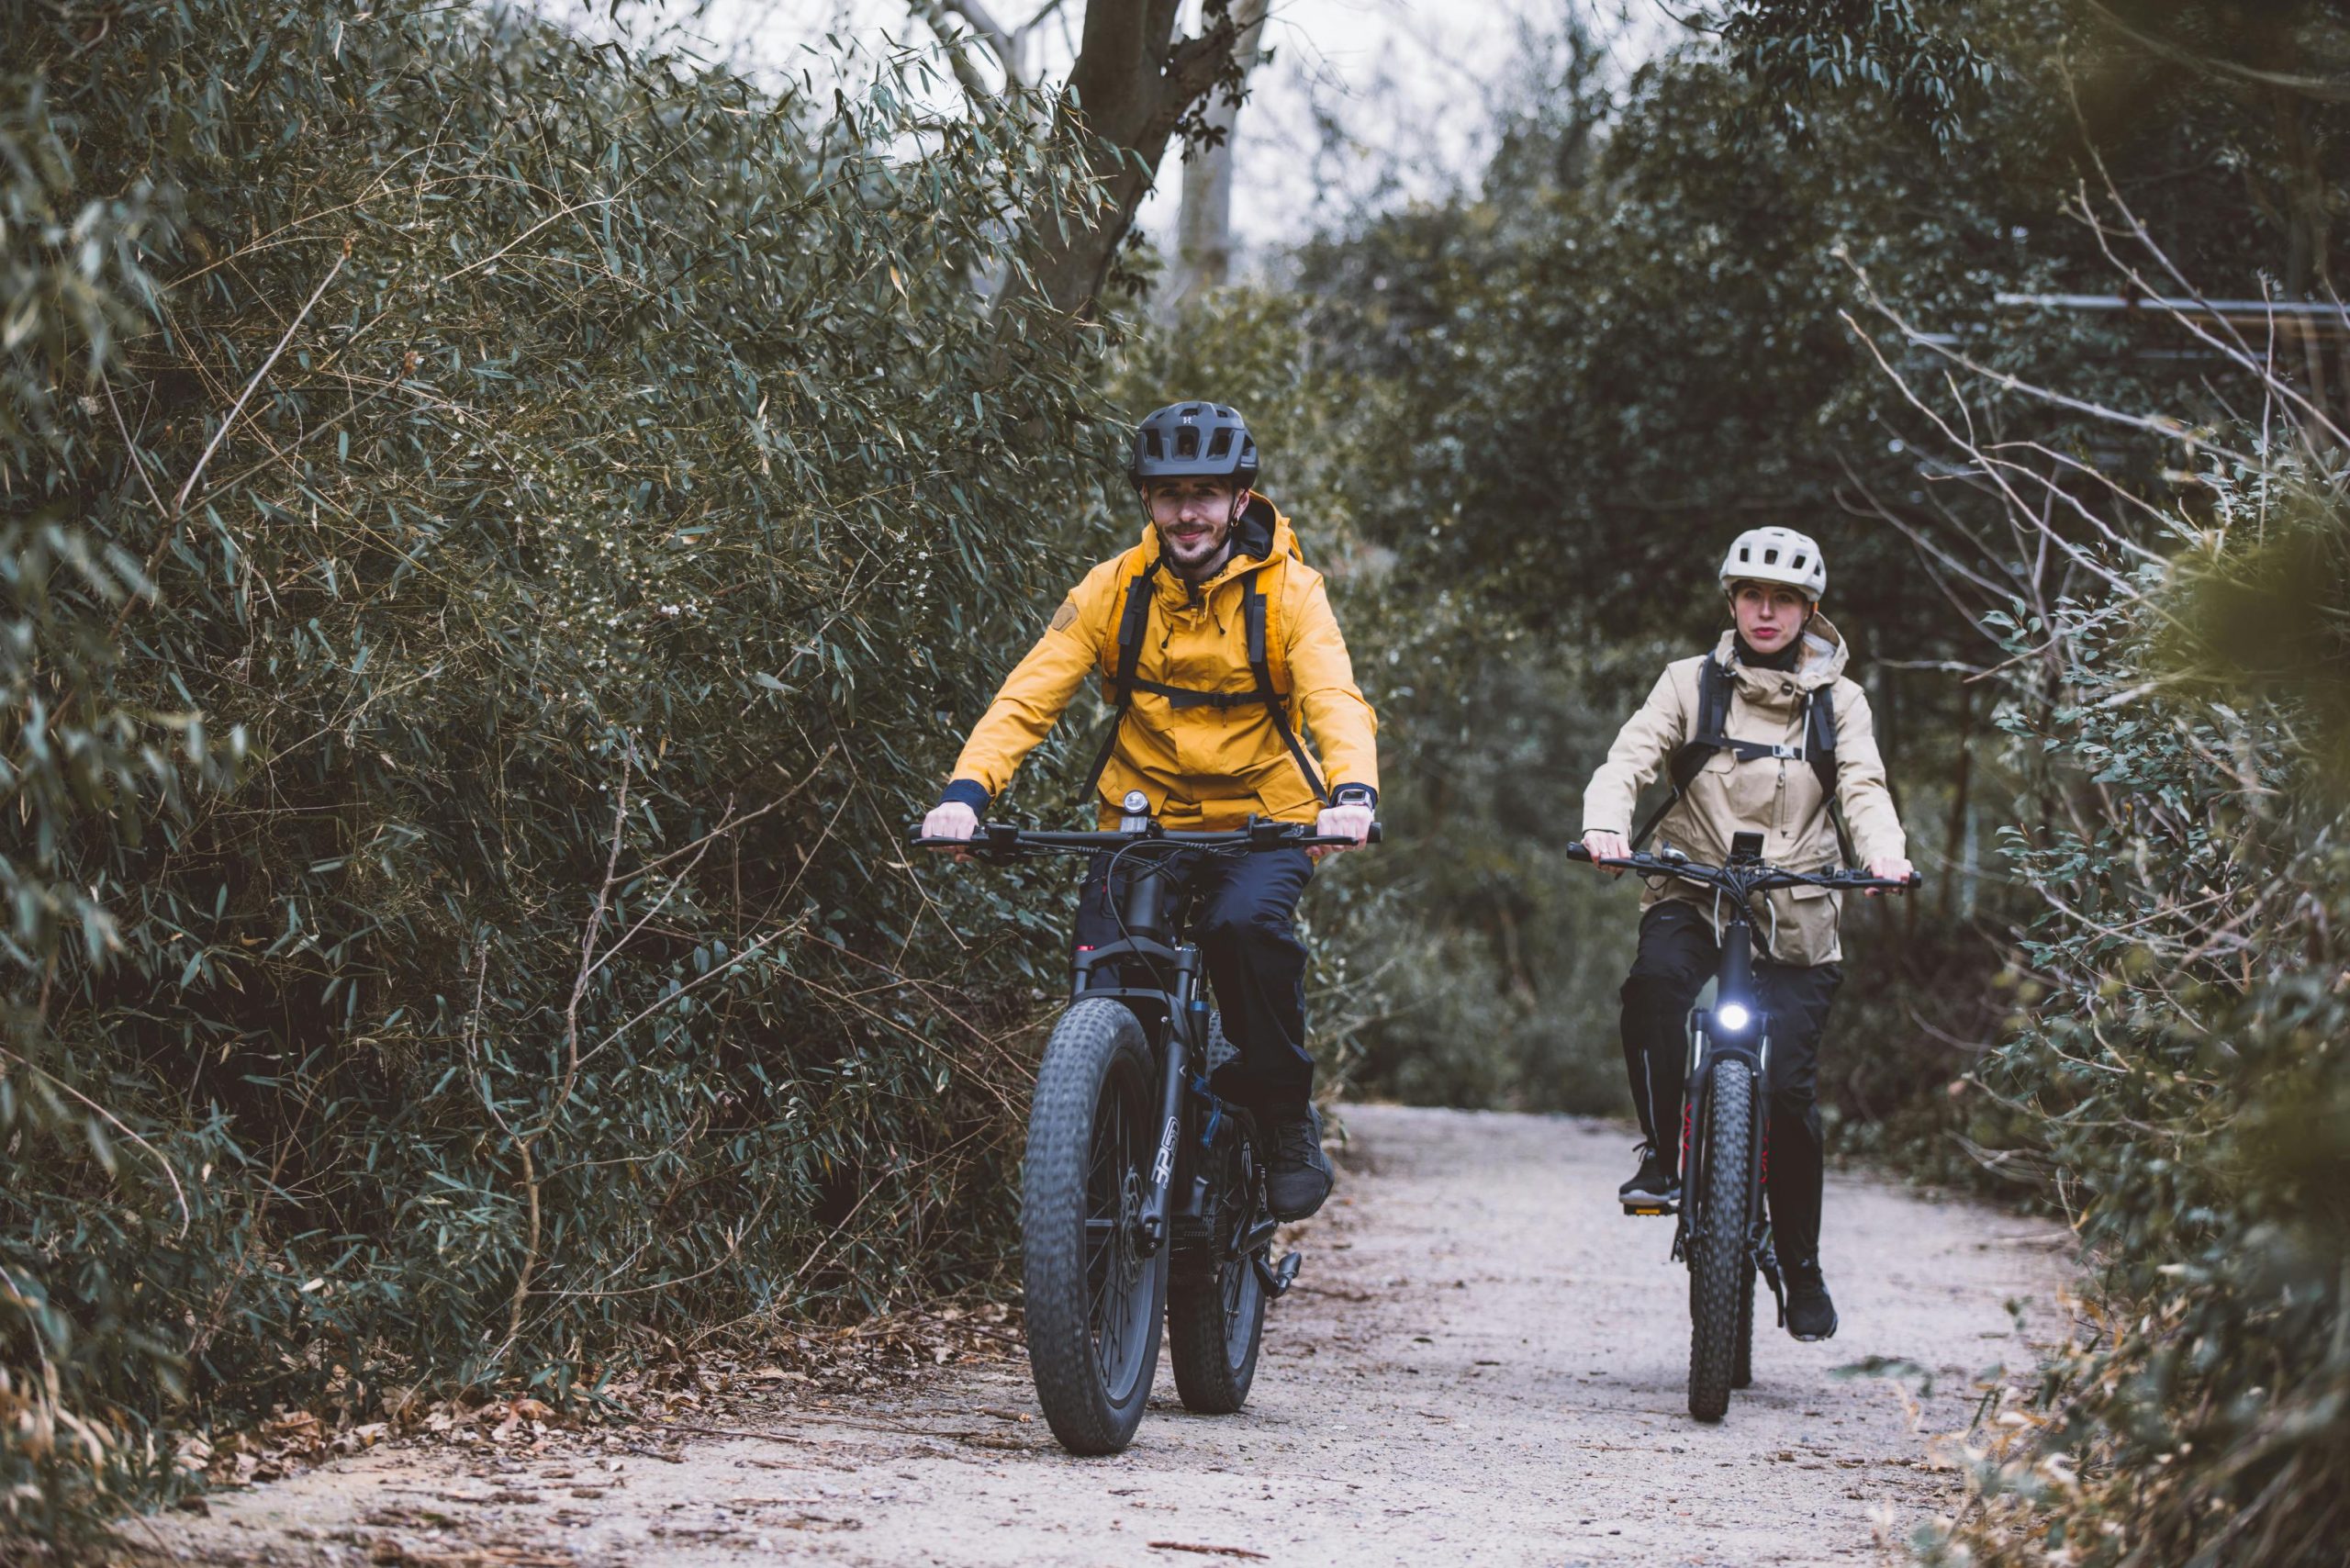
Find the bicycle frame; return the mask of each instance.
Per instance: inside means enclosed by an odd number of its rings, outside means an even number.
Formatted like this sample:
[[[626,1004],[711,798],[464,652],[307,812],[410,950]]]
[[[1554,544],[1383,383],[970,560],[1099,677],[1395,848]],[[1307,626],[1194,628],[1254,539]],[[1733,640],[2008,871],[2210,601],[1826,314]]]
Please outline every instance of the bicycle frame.
[[[1195,1099],[1206,1118],[1200,1142],[1211,1145],[1225,1117],[1223,1103],[1208,1090],[1203,1074],[1194,1081],[1187,1069],[1204,1058],[1209,1007],[1198,992],[1202,958],[1195,945],[1177,942],[1169,925],[1165,869],[1156,864],[1137,866],[1120,887],[1113,877],[1110,893],[1117,902],[1124,937],[1078,953],[1073,965],[1071,998],[1109,998],[1126,1002],[1148,1030],[1154,1020],[1160,1025],[1153,1048],[1160,1069],[1159,1136],[1138,1222],[1147,1243],[1155,1248],[1170,1237],[1169,1204],[1179,1173],[1191,1177],[1193,1163],[1183,1127]],[[1136,987],[1124,983],[1121,966],[1137,960],[1168,978],[1165,986]],[[1203,1192],[1193,1192],[1181,1218],[1203,1218]],[[1096,983],[1096,974],[1108,965],[1110,984]]]

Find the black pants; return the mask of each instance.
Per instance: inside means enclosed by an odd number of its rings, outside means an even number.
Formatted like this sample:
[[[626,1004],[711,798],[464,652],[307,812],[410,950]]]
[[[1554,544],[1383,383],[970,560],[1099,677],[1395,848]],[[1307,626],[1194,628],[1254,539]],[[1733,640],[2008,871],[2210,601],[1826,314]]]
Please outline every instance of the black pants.
[[[1758,957],[1754,965],[1759,1003],[1769,1020],[1767,1187],[1777,1255],[1784,1264],[1807,1264],[1817,1260],[1821,1210],[1823,1145],[1817,1099],[1818,1048],[1832,1000],[1841,981],[1841,965],[1784,966]],[[1718,967],[1720,951],[1704,910],[1672,900],[1651,907],[1642,918],[1636,960],[1621,991],[1621,1032],[1626,1061],[1644,1134],[1667,1159],[1675,1159],[1680,1146],[1687,1048],[1686,1019],[1695,998]]]
[[[1163,866],[1170,915],[1188,913],[1188,931],[1201,949],[1225,1028],[1239,1057],[1218,1070],[1213,1081],[1216,1093],[1263,1114],[1301,1110],[1310,1103],[1314,1063],[1305,1047],[1304,978],[1308,956],[1294,932],[1294,910],[1314,867],[1303,847],[1221,855],[1188,850],[1147,857],[1129,853],[1116,862],[1118,884]],[[1119,940],[1123,935],[1109,883],[1112,857],[1101,854],[1089,864],[1080,897],[1073,943],[1082,949]],[[1150,984],[1146,966],[1124,967],[1128,983]]]

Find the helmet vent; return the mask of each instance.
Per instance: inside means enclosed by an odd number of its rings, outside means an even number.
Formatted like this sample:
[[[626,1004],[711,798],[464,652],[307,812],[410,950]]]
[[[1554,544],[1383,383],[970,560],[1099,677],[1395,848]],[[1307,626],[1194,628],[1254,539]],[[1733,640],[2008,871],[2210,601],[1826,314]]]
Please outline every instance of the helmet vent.
[[[1799,554],[1791,558],[1790,565],[1792,569],[1800,571],[1804,569],[1807,564],[1806,558],[1803,554]]]
[[[1199,433],[1195,428],[1186,426],[1177,432],[1175,442],[1175,455],[1181,460],[1195,457],[1199,454]]]
[[[1777,563],[1779,552],[1775,549],[1769,549],[1764,552],[1763,558],[1765,565],[1774,565]]]
[[[1231,444],[1231,431],[1227,429],[1218,429],[1212,434],[1208,449],[1208,457],[1220,458],[1228,454]]]

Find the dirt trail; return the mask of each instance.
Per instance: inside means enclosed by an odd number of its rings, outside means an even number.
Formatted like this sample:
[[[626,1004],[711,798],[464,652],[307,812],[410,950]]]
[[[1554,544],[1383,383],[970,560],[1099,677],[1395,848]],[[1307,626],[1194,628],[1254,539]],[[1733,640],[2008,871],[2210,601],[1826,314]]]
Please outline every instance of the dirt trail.
[[[1926,1435],[1964,1428],[1970,1374],[1991,1362],[2029,1365],[2031,1340],[2053,1333],[2064,1233],[1972,1204],[1926,1199],[1867,1180],[1830,1177],[1825,1263],[1843,1319],[1837,1340],[1807,1346],[1759,1327],[1756,1384],[1710,1429],[1685,1417],[1685,1275],[1667,1262],[1669,1222],[1623,1218],[1608,1200],[1628,1165],[1628,1134],[1605,1122],[1356,1106],[1339,1200],[1297,1233],[1307,1269],[1270,1320],[1267,1358],[1246,1413],[1218,1419],[1182,1414],[1166,1374],[1136,1445],[1123,1457],[1074,1461],[1050,1444],[1019,1361],[946,1371],[848,1416],[785,1401],[735,1409],[725,1422],[773,1438],[690,1438],[677,1453],[525,1459],[499,1470],[442,1449],[376,1452],[216,1502],[210,1518],[160,1523],[175,1555],[192,1562],[550,1565],[811,1563],[1045,1568],[1270,1560],[1285,1564],[1805,1564],[1898,1561],[1889,1546],[1954,1497],[1958,1477],[1930,1456]],[[1830,1375],[1870,1355],[1908,1360],[1937,1372],[1933,1391],[1914,1412],[1892,1383]]]

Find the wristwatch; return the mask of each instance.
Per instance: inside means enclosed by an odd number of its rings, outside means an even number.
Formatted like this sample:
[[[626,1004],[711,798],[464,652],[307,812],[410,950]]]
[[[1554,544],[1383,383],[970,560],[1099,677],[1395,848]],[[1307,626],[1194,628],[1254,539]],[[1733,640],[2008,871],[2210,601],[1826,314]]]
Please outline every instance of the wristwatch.
[[[1358,783],[1338,785],[1332,792],[1331,802],[1332,806],[1348,805],[1376,806],[1376,792],[1368,786]]]

